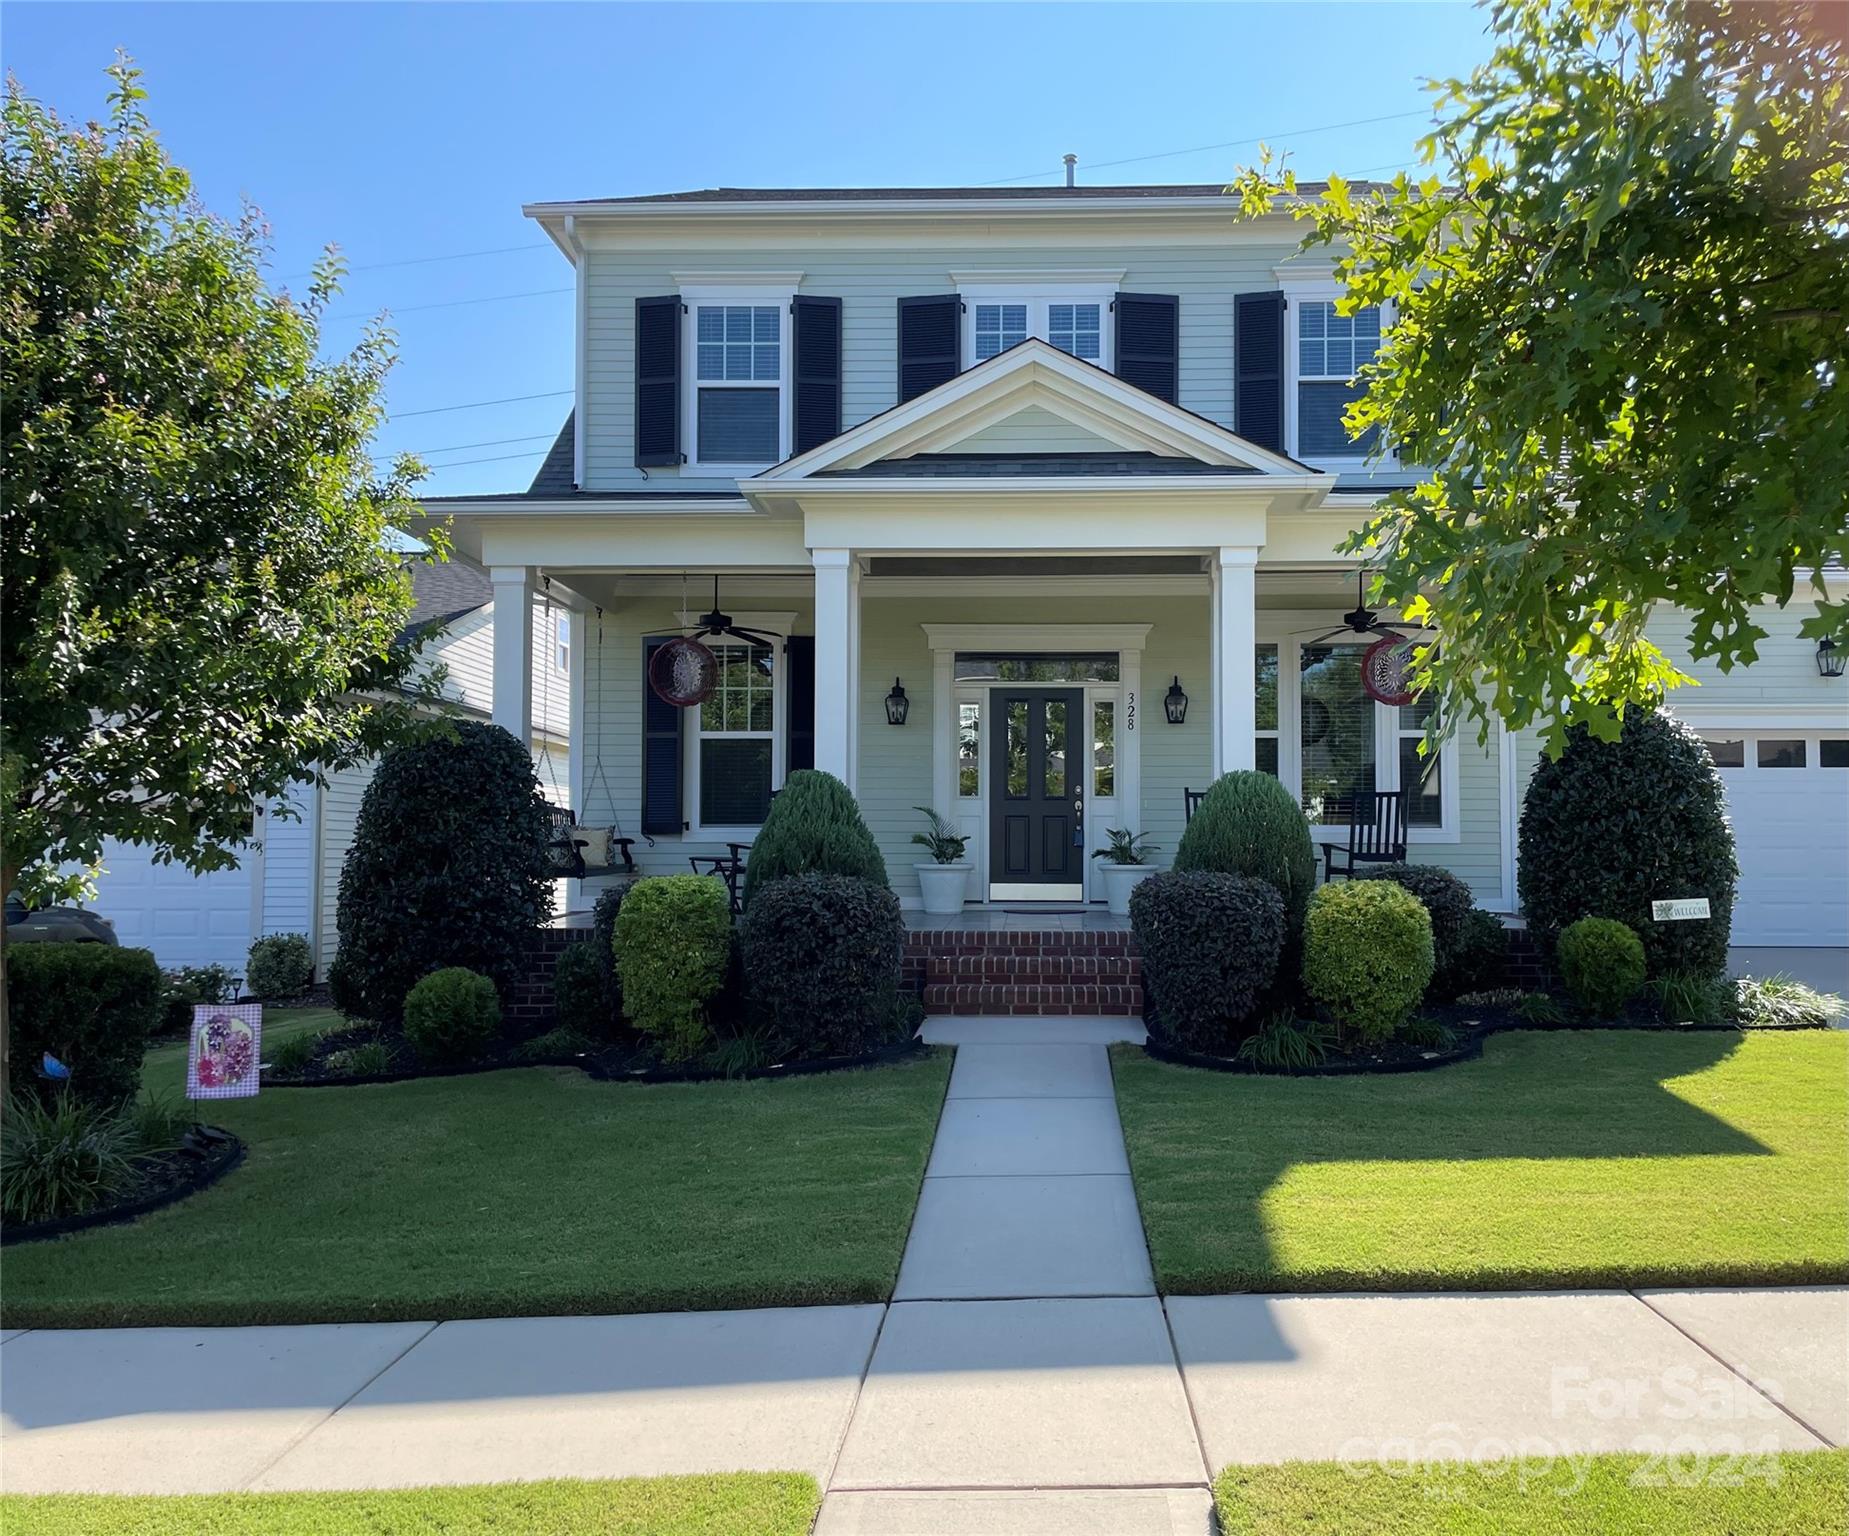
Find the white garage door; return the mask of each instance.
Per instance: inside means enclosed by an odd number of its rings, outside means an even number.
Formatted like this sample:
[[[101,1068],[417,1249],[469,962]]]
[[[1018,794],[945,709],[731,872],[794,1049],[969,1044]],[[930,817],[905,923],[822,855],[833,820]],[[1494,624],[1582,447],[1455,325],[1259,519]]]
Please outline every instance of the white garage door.
[[[1745,946],[1849,946],[1849,734],[1717,729],[1703,731],[1726,788],[1740,871],[1732,933],[1733,943]]]
[[[251,936],[253,854],[242,867],[197,877],[178,864],[155,864],[147,847],[108,842],[96,898],[86,905],[111,921],[122,945],[150,948],[163,968],[218,963],[242,976]]]

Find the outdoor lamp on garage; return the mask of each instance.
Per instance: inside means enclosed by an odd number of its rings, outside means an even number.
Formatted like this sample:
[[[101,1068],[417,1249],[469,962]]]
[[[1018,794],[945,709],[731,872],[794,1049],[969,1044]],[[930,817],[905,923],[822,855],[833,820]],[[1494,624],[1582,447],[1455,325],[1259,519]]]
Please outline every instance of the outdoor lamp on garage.
[[[1846,662],[1849,662],[1849,657],[1833,638],[1825,637],[1818,642],[1816,653],[1817,664],[1820,675],[1824,677],[1840,677],[1844,675]]]
[[[1164,704],[1167,721],[1172,725],[1182,725],[1185,721],[1189,700],[1176,675],[1164,699]]]
[[[893,688],[885,697],[886,718],[889,724],[895,726],[903,726],[906,722],[909,710],[909,700],[899,678],[895,677]]]

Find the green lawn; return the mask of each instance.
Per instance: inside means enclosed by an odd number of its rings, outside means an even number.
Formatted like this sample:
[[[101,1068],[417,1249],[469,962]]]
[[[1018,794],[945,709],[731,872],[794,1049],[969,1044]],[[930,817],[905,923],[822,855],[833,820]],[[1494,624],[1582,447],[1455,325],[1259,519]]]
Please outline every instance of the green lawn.
[[[573,1069],[527,1068],[382,1086],[270,1090],[256,1100],[213,1102],[207,1116],[247,1140],[246,1162],[208,1191],[134,1223],[8,1250],[0,1318],[7,1327],[273,1323],[614,1312],[885,1300],[894,1283],[949,1075],[948,1051],[898,1066],[778,1081],[651,1086],[600,1083]],[[183,1072],[183,1047],[151,1053],[143,1080],[155,1091],[176,1091]],[[299,1016],[279,1020],[265,1042],[329,1021]]]
[[[1590,1286],[1839,1282],[1849,1278],[1849,1033],[1757,1034],[1584,1031],[1493,1035],[1480,1060],[1409,1075],[1313,1079],[1232,1075],[1162,1064],[1129,1047],[1113,1048],[1117,1097],[1159,1288],[1170,1293],[1300,1290],[1563,1288]]]
[[[1410,1471],[1320,1463],[1226,1468],[1213,1490],[1223,1536],[1497,1536],[1781,1536],[1842,1531],[1849,1502],[1849,1451],[1824,1451],[1766,1456],[1654,1459],[1610,1454],[1579,1463],[1459,1465]]]
[[[0,1497],[0,1520],[9,1536],[486,1536],[517,1532],[525,1536],[805,1536],[819,1509],[820,1493],[812,1477],[796,1474],[733,1474],[596,1481],[556,1481],[378,1492],[235,1494],[171,1497],[135,1497],[78,1495]]]

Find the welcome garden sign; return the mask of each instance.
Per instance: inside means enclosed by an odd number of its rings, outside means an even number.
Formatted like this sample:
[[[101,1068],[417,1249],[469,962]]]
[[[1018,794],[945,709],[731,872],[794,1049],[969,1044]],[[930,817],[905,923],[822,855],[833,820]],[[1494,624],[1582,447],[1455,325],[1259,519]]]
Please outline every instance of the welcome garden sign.
[[[258,1003],[195,1005],[189,1048],[186,1085],[187,1099],[226,1099],[256,1096],[259,1090],[262,1005]]]

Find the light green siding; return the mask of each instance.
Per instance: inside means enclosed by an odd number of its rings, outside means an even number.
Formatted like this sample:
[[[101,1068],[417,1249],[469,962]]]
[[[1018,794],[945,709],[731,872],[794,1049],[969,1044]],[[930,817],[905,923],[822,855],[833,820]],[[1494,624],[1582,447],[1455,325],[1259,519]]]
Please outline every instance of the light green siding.
[[[871,244],[861,248],[753,247],[720,263],[726,267],[803,273],[799,292],[843,299],[843,426],[853,426],[897,404],[897,298],[952,292],[952,271],[971,269],[1124,268],[1122,291],[1178,294],[1180,301],[1180,406],[1232,427],[1234,295],[1277,286],[1273,267],[1293,255],[1294,242],[1268,243],[1231,237],[1210,243],[1161,245],[1063,244],[1054,251],[1043,245],[934,248]],[[633,382],[634,302],[640,297],[675,293],[674,272],[711,269],[716,261],[711,249],[598,249],[587,257],[587,398],[585,402],[586,484],[595,490],[631,486],[732,489],[732,481],[692,478],[673,468],[651,470],[646,480],[633,464],[634,387]],[[1236,210],[1229,201],[1227,230],[1235,226]]]
[[[938,451],[960,453],[1020,454],[1025,453],[1078,453],[1121,450],[1119,446],[1038,406],[1030,406]]]

